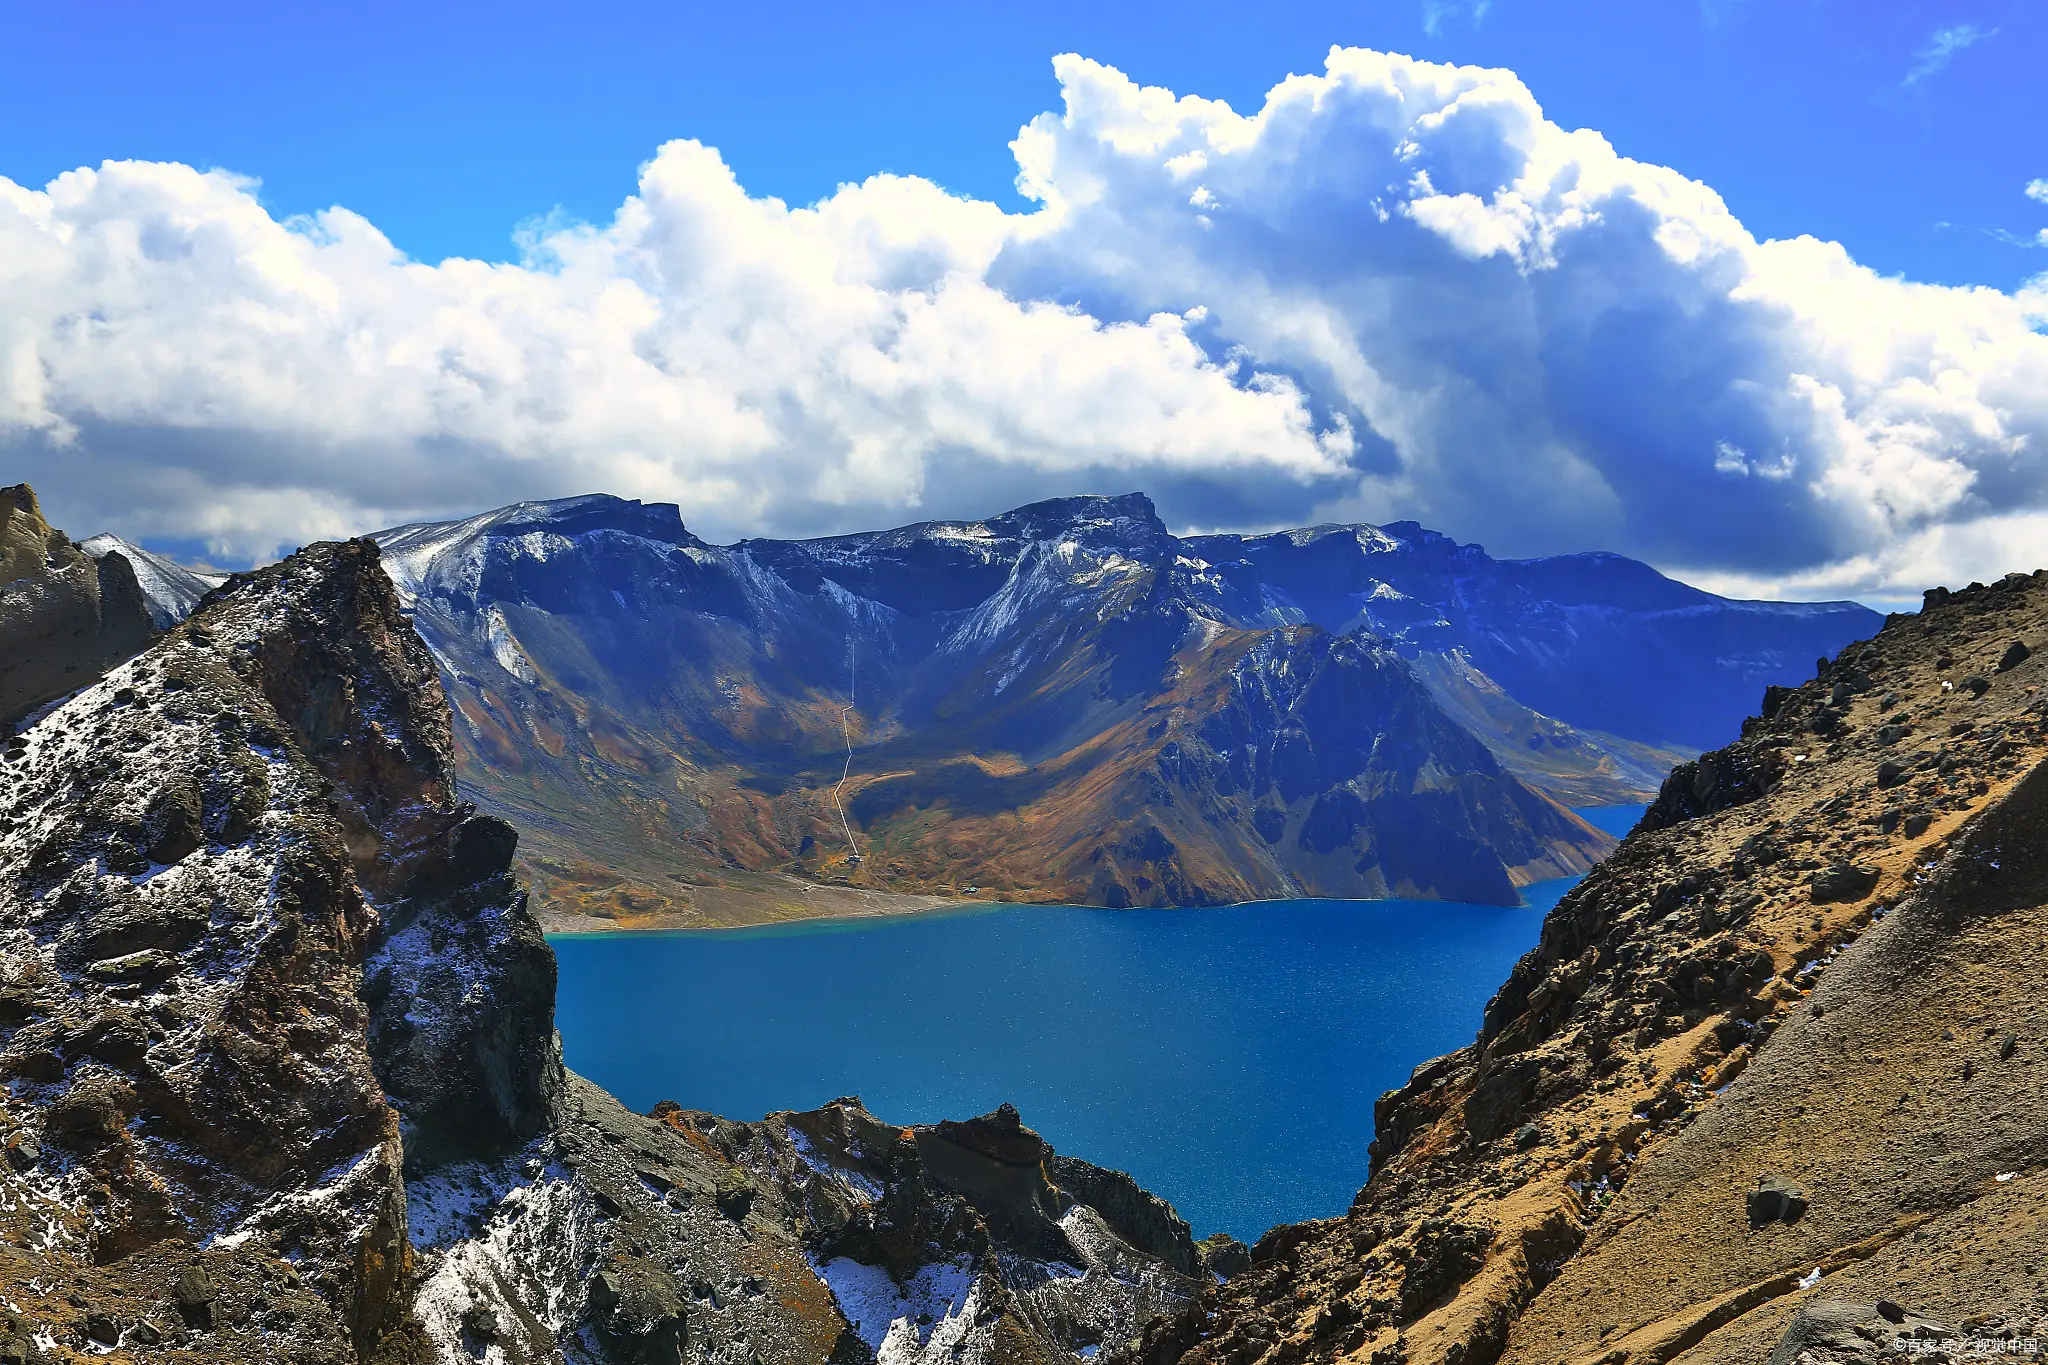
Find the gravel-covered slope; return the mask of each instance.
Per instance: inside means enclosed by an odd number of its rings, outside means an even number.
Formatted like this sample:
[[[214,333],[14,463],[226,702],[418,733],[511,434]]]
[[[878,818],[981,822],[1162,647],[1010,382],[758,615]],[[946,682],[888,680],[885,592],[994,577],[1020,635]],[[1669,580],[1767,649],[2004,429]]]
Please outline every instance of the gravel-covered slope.
[[[1540,941],[1494,997],[1474,1046],[1427,1063],[1379,1104],[1371,1178],[1346,1216],[1275,1229],[1254,1249],[1254,1267],[1176,1318],[1156,1323],[1126,1359],[1163,1362],[1601,1362],[1826,1362],[1873,1358],[1904,1333],[2013,1337],[2048,1332],[2048,1121],[2040,960],[2048,941],[2048,731],[2048,572],[1930,596],[1921,615],[1892,617],[1873,640],[1848,647],[1800,689],[1773,689],[1739,742],[1676,770],[1640,828],[1549,915]]]
[[[449,714],[434,660],[411,628],[371,541],[318,545],[210,593],[187,622],[0,748],[0,1362],[61,1360],[643,1362],[1050,1361],[1137,1332],[1148,1315],[1189,1299],[1204,1273],[1172,1211],[1117,1175],[1056,1157],[1008,1114],[956,1127],[998,1153],[955,1160],[960,1141],[882,1126],[852,1103],[746,1126],[671,1109],[642,1117],[562,1070],[553,1026],[554,962],[511,871],[515,831],[454,799]]]

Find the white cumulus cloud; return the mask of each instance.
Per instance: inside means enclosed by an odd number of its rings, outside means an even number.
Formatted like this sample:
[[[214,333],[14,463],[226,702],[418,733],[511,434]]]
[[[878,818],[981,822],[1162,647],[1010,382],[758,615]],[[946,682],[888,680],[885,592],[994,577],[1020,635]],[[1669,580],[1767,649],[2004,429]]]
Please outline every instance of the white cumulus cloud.
[[[880,176],[802,208],[748,195],[713,150],[685,140],[663,146],[610,223],[532,227],[518,263],[413,262],[348,210],[277,222],[244,180],[176,165],[113,162],[30,190],[0,179],[0,454],[80,529],[202,538],[226,555],[520,498],[600,489],[682,502],[686,519],[708,534],[825,532],[1087,490],[1148,487],[1171,520],[1198,527],[1411,516],[1510,554],[1611,547],[1727,586],[1882,595],[1983,571],[1986,545],[2025,568],[2048,498],[2048,292],[1936,287],[1875,275],[1832,242],[1755,240],[1710,188],[1550,122],[1514,74],[1339,48],[1321,73],[1282,81],[1256,113],[1149,87],[1074,55],[1056,60],[1064,108],[1035,118],[1012,145],[1033,211],[1014,215],[912,178]]]

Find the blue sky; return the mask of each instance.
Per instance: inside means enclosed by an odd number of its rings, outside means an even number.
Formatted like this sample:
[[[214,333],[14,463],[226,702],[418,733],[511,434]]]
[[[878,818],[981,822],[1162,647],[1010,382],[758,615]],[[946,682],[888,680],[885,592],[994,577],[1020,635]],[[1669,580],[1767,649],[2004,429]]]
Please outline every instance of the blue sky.
[[[1555,122],[1601,130],[1623,155],[1667,165],[1715,187],[1758,236],[1814,235],[1844,243],[1863,264],[1925,281],[2010,286],[2048,265],[2035,236],[2048,216],[2022,189],[2048,172],[2048,7],[2021,2],[1911,3],[1896,0],[1359,0],[1334,4],[1105,3],[812,5],[588,4],[200,3],[1,4],[0,173],[27,185],[113,156],[173,160],[260,177],[266,204],[287,215],[343,203],[368,217],[415,258],[512,255],[512,225],[550,210],[601,220],[633,189],[633,169],[670,137],[694,137],[718,147],[751,191],[804,204],[881,170],[926,176],[952,190],[1020,207],[1007,143],[1022,123],[1058,99],[1049,59],[1070,50],[1117,67],[1137,81],[1226,100],[1249,111],[1284,74],[1316,70],[1330,45],[1357,45],[1517,71]]]
[[[592,490],[675,502],[702,535],[809,535],[992,511],[1044,496],[1144,489],[1182,530],[1413,518],[1508,555],[1611,548],[1725,592],[1905,601],[1924,587],[2037,566],[2048,513],[2048,7],[2019,3],[1419,0],[1258,8],[1240,3],[832,6],[0,4],[0,464],[35,483],[58,523],[249,563],[315,538]]]

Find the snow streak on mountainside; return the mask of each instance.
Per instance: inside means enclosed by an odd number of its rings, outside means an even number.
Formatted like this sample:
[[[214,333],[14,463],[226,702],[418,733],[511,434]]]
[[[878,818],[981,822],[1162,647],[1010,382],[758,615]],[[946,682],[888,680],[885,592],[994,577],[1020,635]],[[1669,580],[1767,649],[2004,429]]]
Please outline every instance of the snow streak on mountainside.
[[[709,545],[686,531],[676,508],[595,496],[503,508],[465,521],[401,527],[378,535],[396,583],[452,680],[467,788],[530,831],[530,861],[551,913],[633,923],[667,915],[698,923],[842,910],[865,892],[949,895],[971,885],[1011,897],[1116,904],[1187,904],[1306,894],[1512,901],[1517,883],[1584,869],[1608,843],[1523,779],[1574,801],[1636,798],[1720,725],[1730,729],[1767,682],[1802,678],[1815,657],[1868,630],[1876,617],[1853,605],[1730,604],[1609,555],[1504,564],[1414,526],[1322,528],[1267,537],[1172,537],[1142,495],[1055,500],[976,522],[940,522],[812,541]],[[863,855],[852,855],[831,799],[846,759],[845,724],[853,729],[854,760],[843,793]]]

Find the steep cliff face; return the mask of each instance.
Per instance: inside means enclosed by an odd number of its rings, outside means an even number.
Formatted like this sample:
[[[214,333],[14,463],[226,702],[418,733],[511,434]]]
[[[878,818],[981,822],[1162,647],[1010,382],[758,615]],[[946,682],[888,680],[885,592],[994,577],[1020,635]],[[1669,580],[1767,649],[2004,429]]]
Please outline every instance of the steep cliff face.
[[[1474,1046],[1428,1063],[1380,1102],[1371,1178],[1345,1217],[1275,1229],[1254,1251],[1254,1268],[1176,1318],[1156,1323],[1126,1359],[1153,1362],[1688,1362],[1832,1362],[1880,1358],[1902,1338],[2004,1340],[2048,1331],[2040,1270],[2048,1250],[2048,1111],[2040,1073],[2048,1032],[2037,961],[2048,934],[2048,702],[2040,648],[2048,632],[2048,572],[1930,598],[1920,616],[1891,618],[1874,640],[1848,648],[1802,688],[1774,690],[1739,742],[1674,772],[1644,824],[1549,915],[1540,942],[1494,998]]]
[[[511,872],[513,830],[454,800],[449,716],[434,660],[411,629],[372,542],[321,545],[214,591],[185,624],[0,747],[0,1244],[0,1360],[36,1362],[95,1355],[228,1361],[676,1361],[859,1362],[873,1360],[1055,1361],[1083,1342],[1122,1338],[1195,1292],[1185,1226],[1125,1179],[1056,1157],[1009,1114],[958,1127],[960,1140],[886,1128],[847,1101],[819,1114],[734,1126],[703,1115],[637,1116],[562,1069],[553,1029],[554,962]],[[1057,1168],[1094,1193],[1067,1195],[1046,1173]]]
[[[135,572],[150,618],[159,629],[169,629],[189,616],[204,596],[226,579],[223,573],[198,571],[106,532],[78,542],[78,549],[97,561],[116,554],[127,561]]]
[[[92,557],[45,521],[32,489],[19,485],[0,490],[0,728],[8,727],[32,711],[87,684],[112,665],[139,652],[156,632],[132,563],[118,553]]]
[[[398,1115],[386,1101],[366,1038],[359,970],[379,927],[357,872],[389,856],[381,835],[409,824],[346,779],[369,769],[403,770],[421,748],[378,654],[398,617],[370,547],[327,547],[243,582],[185,627],[71,699],[9,745],[0,809],[0,918],[10,995],[7,1045],[10,1214],[19,1235],[6,1255],[9,1296],[57,1342],[141,1346],[199,1331],[218,1358],[257,1358],[267,1335],[286,1326],[316,1359],[366,1356],[402,1320],[406,1247]],[[300,632],[359,653],[359,670],[330,680],[294,670]],[[408,797],[423,815],[431,783],[413,782]]]
[[[1407,894],[1511,902],[1524,881],[1584,869],[1609,841],[1528,788],[1445,710],[1408,662],[1369,637],[1341,638],[1315,625],[1243,624],[1222,607],[1217,580],[1135,497],[1061,499],[974,523],[938,523],[830,540],[708,546],[687,533],[673,509],[594,498],[513,507],[468,521],[384,533],[392,573],[453,679],[464,786],[528,832],[528,859],[552,913],[612,923],[713,923],[851,908],[804,887],[947,897],[972,886],[1010,899],[1194,905],[1274,896]]]

